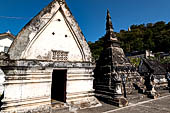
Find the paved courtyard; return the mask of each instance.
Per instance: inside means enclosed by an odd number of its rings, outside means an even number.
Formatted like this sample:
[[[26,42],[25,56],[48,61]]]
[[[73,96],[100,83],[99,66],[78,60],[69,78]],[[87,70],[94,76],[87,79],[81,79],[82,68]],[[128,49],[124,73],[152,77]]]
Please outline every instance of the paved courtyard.
[[[129,100],[129,106],[121,108],[119,108],[115,106],[101,102],[102,104],[102,106],[100,107],[85,109],[78,110],[75,108],[71,108],[70,112],[68,109],[70,108],[68,108],[60,111],[58,110],[54,110],[53,113],[170,113],[170,93],[168,93],[168,91],[163,90],[159,92],[161,95],[162,96],[156,99],[150,99],[145,96],[142,94],[129,95],[129,99],[131,95],[131,97],[134,97]]]
[[[113,110],[110,110],[102,113],[170,113],[170,95],[166,95],[168,96],[161,97],[157,99],[153,100],[143,101],[145,102],[138,102],[140,103],[130,105],[126,107]]]
[[[143,99],[136,99],[136,101],[131,101],[133,102],[128,104],[130,105],[129,106],[121,108],[116,107],[102,102],[103,106],[102,107],[94,108],[89,109],[79,110],[76,112],[74,113],[170,113],[170,95],[169,93],[165,93],[163,94],[162,95],[162,96],[156,99],[151,99],[144,97]],[[138,100],[138,103],[137,101]]]

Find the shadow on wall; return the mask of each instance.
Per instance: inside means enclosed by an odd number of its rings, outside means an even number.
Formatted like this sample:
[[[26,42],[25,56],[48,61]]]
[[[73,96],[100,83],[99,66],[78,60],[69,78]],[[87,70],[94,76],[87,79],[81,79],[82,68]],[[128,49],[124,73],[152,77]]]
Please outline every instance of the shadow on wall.
[[[2,110],[1,106],[3,105],[2,99],[4,98],[4,92],[1,96],[0,94],[0,112]]]
[[[5,75],[1,68],[0,68],[0,112],[2,109],[1,108],[2,105],[3,105],[2,99],[4,98],[4,87],[3,84],[5,80]],[[0,56],[1,57],[1,56]],[[1,59],[1,58],[0,59]]]

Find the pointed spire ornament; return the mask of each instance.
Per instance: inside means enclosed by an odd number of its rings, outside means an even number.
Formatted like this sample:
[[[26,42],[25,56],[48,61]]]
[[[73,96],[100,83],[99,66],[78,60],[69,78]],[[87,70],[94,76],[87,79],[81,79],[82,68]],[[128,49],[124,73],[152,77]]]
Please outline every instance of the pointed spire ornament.
[[[9,30],[5,33],[11,34],[10,30]]]
[[[106,20],[107,18],[106,27],[106,31],[109,32],[113,32],[113,27],[110,14],[109,10],[107,8],[107,16]]]
[[[65,2],[65,0],[58,0],[60,6],[64,4]]]
[[[114,32],[113,26],[110,14],[109,10],[107,8],[107,12],[106,23],[106,36],[107,40],[110,40],[108,41],[112,40],[117,41],[116,34]]]

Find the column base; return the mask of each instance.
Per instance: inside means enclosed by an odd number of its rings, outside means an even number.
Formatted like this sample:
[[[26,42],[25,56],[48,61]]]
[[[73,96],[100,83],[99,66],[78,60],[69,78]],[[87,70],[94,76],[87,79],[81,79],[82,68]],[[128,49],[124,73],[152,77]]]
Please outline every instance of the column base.
[[[122,96],[118,96],[114,97],[107,95],[100,94],[96,94],[96,97],[100,100],[106,102],[106,103],[114,105],[118,107],[123,107],[128,106],[128,100]]]
[[[126,98],[122,97],[115,97],[113,100],[114,103],[119,107],[123,107],[128,106],[128,100]]]

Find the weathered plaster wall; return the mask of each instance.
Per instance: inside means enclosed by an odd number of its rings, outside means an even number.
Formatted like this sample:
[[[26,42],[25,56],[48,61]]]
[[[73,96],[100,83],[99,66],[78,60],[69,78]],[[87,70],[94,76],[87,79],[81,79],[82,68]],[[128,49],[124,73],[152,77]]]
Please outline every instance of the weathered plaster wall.
[[[40,30],[38,34],[29,42],[29,46],[24,50],[22,54],[21,59],[31,59],[48,60],[52,60],[52,50],[60,50],[68,52],[68,61],[83,61],[83,57],[79,48],[81,48],[78,46],[80,46],[75,39],[76,38],[73,34],[73,31],[70,30],[68,24],[65,20],[61,12],[59,10],[50,21],[51,22],[48,22],[44,28]],[[32,38],[31,36],[30,39]]]
[[[14,64],[17,66],[12,65],[11,67],[5,66],[1,67],[4,72],[6,76],[5,77],[5,82],[3,83],[4,87],[4,97],[2,101],[4,103],[2,107],[3,108],[3,112],[7,112],[4,110],[8,109],[8,111],[10,111],[15,108],[16,109],[21,109],[27,106],[33,107],[32,106],[36,107],[40,105],[49,105],[51,100],[50,96],[51,94],[51,70],[46,69],[44,70],[40,70],[35,67],[31,68],[26,66],[22,66],[23,62],[15,62]]]
[[[91,78],[87,78],[89,79],[85,78],[83,81],[83,77],[81,78],[74,78],[78,80],[74,80],[74,79],[71,81],[72,80],[68,81],[67,86],[68,84],[67,91],[68,93],[81,92],[85,91],[89,91],[89,88],[92,92],[93,87],[92,89],[93,83],[93,79]]]
[[[90,94],[88,93],[93,93],[94,89],[93,88],[93,78],[94,80],[93,73],[93,68],[87,68],[89,69],[83,68],[70,68],[68,69],[67,78],[67,100],[68,98],[67,102],[71,101],[68,99],[77,98],[78,98],[82,96],[86,96]]]
[[[74,104],[81,108],[81,104],[85,103],[89,106],[83,106],[86,107],[90,107],[95,106],[100,104],[96,98],[94,97],[93,80],[93,65],[90,63],[84,63],[76,62],[78,63],[68,62],[56,62],[34,61],[26,61],[22,60],[24,61],[12,61],[0,62],[1,67],[5,74],[5,81],[3,84],[5,89],[4,92],[4,99],[1,101],[4,102],[4,103],[2,107],[2,113],[11,112],[13,111],[18,112],[23,109],[29,109],[27,110],[38,108],[36,109],[40,109],[43,105],[50,106],[51,104],[51,94],[52,74],[53,70],[58,69],[66,69],[67,71],[66,97],[66,101],[68,105],[72,105]]]

